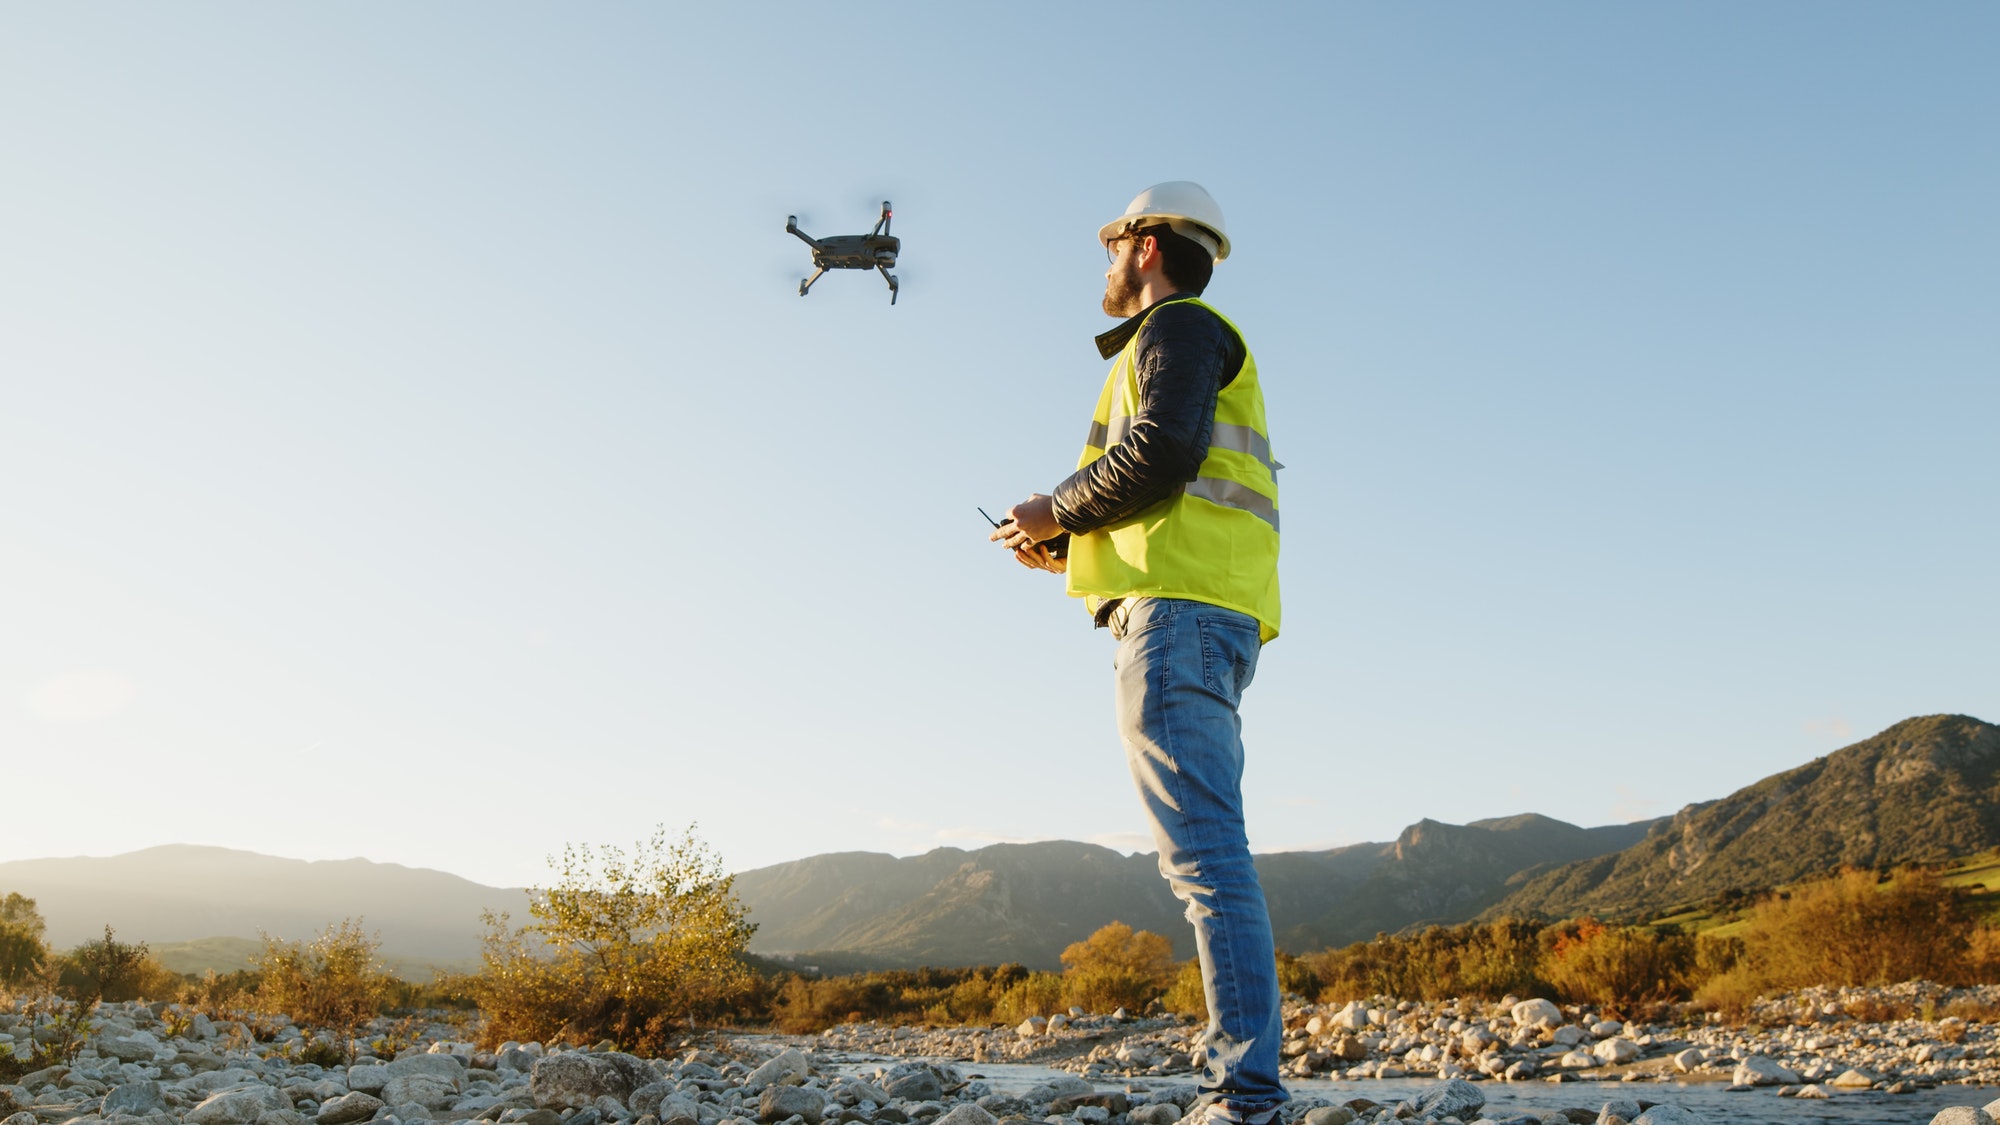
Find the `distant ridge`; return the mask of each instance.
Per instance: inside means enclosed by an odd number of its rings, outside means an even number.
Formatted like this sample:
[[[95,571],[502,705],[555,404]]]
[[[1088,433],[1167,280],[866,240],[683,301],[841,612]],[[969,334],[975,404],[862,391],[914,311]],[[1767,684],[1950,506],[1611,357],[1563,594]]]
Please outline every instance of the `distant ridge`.
[[[1916,862],[1938,862],[2000,846],[2000,728],[1963,714],[1915,717],[1800,767],[1767,777],[1719,800],[1687,806],[1627,850],[1563,865],[1535,876],[1484,914],[1563,918],[1589,912],[1609,917],[1654,916],[1678,906],[1734,893],[1759,891],[1849,866],[1869,868]]]
[[[734,886],[759,927],[751,950],[843,967],[948,966],[1018,962],[1034,968],[1057,968],[1061,949],[1114,919],[1174,940],[1177,957],[1193,956],[1191,935],[1151,853],[1128,856],[1092,844],[1054,841],[992,846],[972,851],[946,847],[903,859],[877,853],[833,853],[741,873]],[[1395,842],[1362,844],[1318,852],[1269,853],[1255,857],[1281,947],[1298,951],[1343,944],[1426,922],[1459,922],[1506,895],[1511,877],[1624,847],[1642,838],[1652,822],[1584,829],[1533,813],[1461,826],[1427,820],[1407,828]]]
[[[366,931],[379,932],[385,959],[432,964],[468,965],[478,957],[482,910],[525,911],[523,890],[491,887],[442,872],[364,860],[304,861],[216,847],[174,844],[108,857],[49,858],[0,863],[0,893],[15,891],[34,899],[48,924],[48,940],[60,949],[100,936],[107,923],[124,939],[166,945],[216,938],[256,939],[260,931],[289,940],[307,939],[344,918],[361,918]]]

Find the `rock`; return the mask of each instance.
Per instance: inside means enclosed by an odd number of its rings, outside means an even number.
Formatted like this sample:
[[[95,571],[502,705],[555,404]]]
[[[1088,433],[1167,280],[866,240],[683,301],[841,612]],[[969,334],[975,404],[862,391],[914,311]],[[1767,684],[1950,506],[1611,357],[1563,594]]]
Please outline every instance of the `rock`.
[[[1699,1068],[1705,1061],[1705,1056],[1701,1048],[1689,1048],[1676,1053],[1672,1058],[1673,1065],[1678,1072],[1685,1073],[1691,1073]]]
[[[1090,1082],[1072,1075],[1063,1074],[1031,1088],[1022,1095],[1022,1099],[1032,1104],[1045,1105],[1060,1097],[1094,1092],[1095,1088]]]
[[[932,1125],[997,1125],[997,1118],[975,1104],[968,1104],[959,1105],[935,1120]]]
[[[1156,1103],[1139,1106],[1131,1110],[1127,1119],[1133,1125],[1173,1125],[1181,1119],[1183,1112],[1180,1107],[1171,1103]],[[1318,1110],[1308,1112],[1308,1125],[1347,1125],[1347,1122],[1312,1122],[1310,1114]]]
[[[514,1125],[562,1125],[563,1119],[555,1110],[537,1108],[529,1111],[514,1119]]]
[[[1357,1119],[1356,1113],[1345,1106],[1321,1106],[1308,1111],[1304,1118],[1304,1125],[1352,1125]]]
[[[1025,1038],[1032,1038],[1044,1034],[1048,1026],[1048,1021],[1041,1017],[1035,1016],[1024,1020],[1015,1029],[1018,1036]]]
[[[920,1067],[885,1081],[883,1088],[893,1098],[912,1102],[938,1100],[944,1096],[943,1086],[935,1073],[929,1069]]]
[[[800,1084],[808,1077],[810,1070],[809,1061],[803,1053],[796,1048],[788,1048],[751,1071],[744,1081],[744,1086],[752,1090],[775,1084]]]
[[[1740,1062],[1733,1074],[1733,1084],[1759,1086],[1799,1084],[1801,1080],[1795,1072],[1764,1056],[1752,1054]]]
[[[1834,1096],[1832,1092],[1816,1083],[1810,1083],[1799,1088],[1793,1096],[1805,1099],[1827,1099]]]
[[[622,1101],[632,1093],[630,1083],[619,1067],[599,1056],[577,1051],[543,1057],[531,1070],[529,1089],[537,1108],[575,1108],[581,1110],[591,1106],[598,1097],[608,1095]]]
[[[1930,1121],[1930,1125],[1994,1125],[1994,1119],[1981,1108],[1960,1106],[1952,1106],[1939,1111]]]
[[[1849,1088],[1870,1088],[1881,1081],[1881,1076],[1860,1068],[1851,1068],[1830,1080],[1830,1084],[1836,1087]]]
[[[245,1084],[216,1091],[186,1113],[184,1120],[192,1125],[255,1125],[264,1114],[275,1111],[290,1111],[291,1104],[284,1094],[276,1088],[259,1084]]]
[[[820,1125],[827,1100],[823,1091],[805,1086],[785,1084],[773,1084],[765,1087],[758,1102],[758,1120],[767,1123],[777,1122],[796,1115],[804,1119],[807,1125]]]
[[[449,1084],[454,1091],[462,1089],[467,1069],[453,1055],[425,1053],[399,1058],[389,1063],[384,1067],[388,1079],[408,1076],[421,1075],[436,1078]],[[392,1102],[399,1100],[384,1097]]]
[[[327,1101],[322,1104],[315,1118],[317,1125],[344,1125],[369,1120],[385,1103],[379,1099],[366,1093],[355,1091]]]
[[[1544,999],[1531,999],[1515,1004],[1510,1011],[1511,1018],[1517,1026],[1540,1028],[1557,1028],[1564,1022],[1560,1008],[1551,1001]]]
[[[347,1074],[347,1081],[350,1090],[376,1095],[380,1094],[389,1077],[387,1066],[377,1065],[356,1065],[349,1068]]]
[[[1604,1020],[1593,1023],[1589,1029],[1591,1037],[1601,1039],[1618,1035],[1624,1031],[1624,1024],[1616,1020]]]
[[[1128,1095],[1121,1092],[1094,1092],[1087,1094],[1064,1095],[1052,1101],[1049,1106],[1049,1114],[1054,1115],[1076,1114],[1079,1120],[1083,1119],[1082,1109],[1095,1108],[1104,1110],[1107,1117],[1126,1114],[1130,1107]]]
[[[1485,1105],[1486,1097],[1475,1084],[1461,1079],[1453,1078],[1424,1090],[1417,1099],[1416,1108],[1419,1113],[1430,1116],[1453,1116],[1468,1120],[1467,1113],[1475,1113]]]
[[[1632,1125],[1706,1125],[1705,1120],[1691,1111],[1679,1106],[1662,1104],[1653,1106],[1647,1109],[1632,1120]]]
[[[428,1073],[414,1073],[394,1076],[389,1079],[379,1096],[381,1101],[393,1106],[401,1106],[414,1103],[433,1111],[449,1108],[456,1095],[456,1088],[452,1082]],[[423,1055],[417,1059],[440,1059],[449,1056]]]
[[[156,1059],[160,1046],[159,1041],[147,1032],[138,1032],[128,1037],[108,1040],[100,1038],[93,1043],[101,1056],[108,1056],[127,1063],[149,1063]]]
[[[1641,1111],[1637,1101],[1629,1099],[1613,1099],[1603,1104],[1596,1119],[1602,1125],[1609,1119],[1614,1118],[1629,1122],[1640,1115]]]
[[[1521,1081],[1530,1079],[1534,1077],[1537,1069],[1536,1063],[1531,1059],[1521,1059],[1507,1065],[1502,1073],[1502,1077],[1507,1081]]]
[[[107,1117],[116,1114],[143,1116],[157,1112],[165,1112],[168,1106],[159,1083],[150,1080],[123,1084],[115,1087],[105,1095],[99,1112]]]
[[[1593,1046],[1591,1052],[1594,1057],[1608,1065],[1622,1065],[1638,1058],[1643,1053],[1638,1045],[1631,1040],[1621,1037],[1605,1038]]]
[[[2000,1098],[1987,1104],[1982,1108],[1990,1117],[2000,1113]],[[2000,1118],[1995,1119],[2000,1121]]]
[[[1365,1005],[1358,1001],[1351,1001],[1332,1016],[1333,1026],[1353,1031],[1365,1030],[1370,1024],[1369,1012]]]
[[[40,1125],[39,1119],[31,1112],[25,1111],[19,1111],[0,1121],[0,1125]]]

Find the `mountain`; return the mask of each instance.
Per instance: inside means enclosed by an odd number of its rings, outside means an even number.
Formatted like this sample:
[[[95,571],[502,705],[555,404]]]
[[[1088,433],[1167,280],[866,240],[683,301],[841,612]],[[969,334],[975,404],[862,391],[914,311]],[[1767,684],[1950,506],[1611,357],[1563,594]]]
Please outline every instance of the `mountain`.
[[[750,948],[758,953],[856,967],[977,965],[1013,961],[1037,968],[1057,968],[1061,949],[1114,920],[1170,937],[1180,957],[1192,956],[1192,937],[1151,853],[1127,857],[1096,845],[1059,841],[996,845],[972,851],[946,847],[906,859],[875,853],[834,853],[740,873],[734,887],[759,928]],[[1347,943],[1424,922],[1460,922],[1506,895],[1510,877],[1625,847],[1642,838],[1652,822],[1588,829],[1530,814],[1457,826],[1426,820],[1405,830],[1395,842],[1361,844],[1325,851],[1263,854],[1255,858],[1281,947],[1298,951]]]
[[[1876,735],[1794,769],[1768,777],[1719,800],[1687,806],[1627,850],[1569,863],[1535,875],[1484,914],[1568,918],[1586,912],[1608,917],[1657,916],[1678,905],[1709,900],[1725,894],[1759,891],[1847,866],[1872,867],[1947,860],[2000,845],[2000,727],[1964,715],[1937,715],[1907,719]]]
[[[36,900],[51,944],[61,949],[101,936],[106,923],[114,927],[120,939],[168,945],[219,937],[256,940],[260,932],[288,940],[306,940],[345,918],[359,918],[368,932],[379,932],[384,960],[434,964],[468,964],[478,957],[482,912],[489,909],[525,914],[526,899],[523,890],[489,887],[447,873],[359,859],[308,862],[216,847],[168,845],[106,858],[78,857],[0,862],[0,893],[18,892]]]

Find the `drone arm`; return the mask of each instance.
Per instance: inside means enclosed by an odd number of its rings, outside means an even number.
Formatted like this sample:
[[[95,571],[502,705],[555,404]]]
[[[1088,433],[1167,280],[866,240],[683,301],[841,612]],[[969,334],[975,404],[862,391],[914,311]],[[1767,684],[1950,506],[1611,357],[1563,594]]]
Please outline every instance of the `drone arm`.
[[[877,266],[878,271],[886,278],[891,294],[891,302],[892,306],[896,303],[896,299],[899,289],[898,281],[894,275],[889,273],[886,267]]]
[[[799,290],[799,296],[805,296],[812,285],[815,282],[826,272],[826,267],[820,266],[812,276],[802,281]]]
[[[788,216],[786,227],[786,232],[796,236],[816,251],[822,249],[821,244],[816,240],[807,235],[796,226],[796,216]]]
[[[890,202],[885,200],[883,204],[881,216],[871,235],[887,234],[893,217]]]

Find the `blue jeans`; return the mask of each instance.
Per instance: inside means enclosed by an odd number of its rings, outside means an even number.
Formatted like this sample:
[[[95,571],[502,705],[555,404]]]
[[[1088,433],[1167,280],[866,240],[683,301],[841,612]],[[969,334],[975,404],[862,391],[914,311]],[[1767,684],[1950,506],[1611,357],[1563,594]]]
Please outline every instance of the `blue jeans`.
[[[1112,622],[1120,640],[1115,660],[1117,725],[1160,856],[1160,867],[1194,927],[1209,1016],[1201,1097],[1209,1117],[1237,1124],[1260,1122],[1289,1098],[1278,1077],[1282,1026],[1270,917],[1247,844],[1241,796],[1243,754],[1237,705],[1254,675],[1260,649],[1258,622],[1247,614],[1204,603],[1179,599],[1141,598],[1120,606]]]

